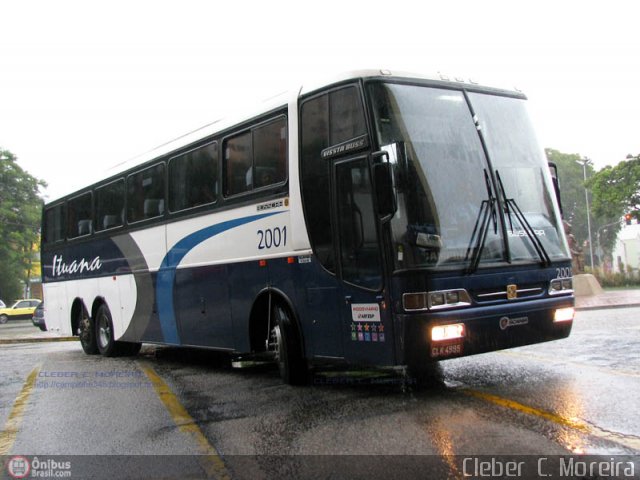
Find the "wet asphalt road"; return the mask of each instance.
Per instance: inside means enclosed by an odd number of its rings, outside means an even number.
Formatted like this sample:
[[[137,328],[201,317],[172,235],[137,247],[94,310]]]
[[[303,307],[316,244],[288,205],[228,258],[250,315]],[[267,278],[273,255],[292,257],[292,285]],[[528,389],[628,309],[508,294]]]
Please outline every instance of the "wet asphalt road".
[[[184,457],[175,476],[225,476],[241,478],[299,476],[316,458],[348,471],[350,457],[294,457],[293,463],[282,462],[281,455],[435,455],[441,459],[432,478],[460,478],[460,469],[446,459],[448,455],[640,454],[640,308],[578,312],[570,339],[443,362],[432,384],[421,388],[390,372],[325,370],[316,372],[310,387],[283,386],[275,369],[263,366],[235,370],[215,354],[145,346],[138,357],[109,359],[84,355],[76,342],[11,345],[0,345],[0,426],[15,423],[15,404],[31,371],[40,368],[9,449],[0,453],[28,455],[108,454],[113,455],[208,455],[225,461],[223,467],[195,465],[193,458]],[[365,457],[376,470],[387,468],[390,462],[376,462],[373,457]],[[165,478],[175,478],[171,471],[163,471]],[[152,382],[156,373],[162,385]]]

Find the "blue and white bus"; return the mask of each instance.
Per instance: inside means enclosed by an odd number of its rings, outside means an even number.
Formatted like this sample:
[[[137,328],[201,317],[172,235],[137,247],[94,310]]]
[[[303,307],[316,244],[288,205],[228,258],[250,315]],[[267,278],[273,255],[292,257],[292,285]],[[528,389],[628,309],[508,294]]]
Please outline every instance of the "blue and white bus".
[[[306,86],[239,121],[216,123],[165,146],[102,180],[44,206],[42,260],[48,326],[65,334],[78,335],[86,354],[136,354],[143,343],[215,349],[237,355],[270,356],[278,363],[284,382],[305,383],[310,365],[326,361],[379,366],[407,366],[416,372],[439,360],[563,338],[570,334],[574,314],[571,263],[559,210],[557,189],[528,117],[523,93],[463,81],[367,70],[345,75],[326,83]]]

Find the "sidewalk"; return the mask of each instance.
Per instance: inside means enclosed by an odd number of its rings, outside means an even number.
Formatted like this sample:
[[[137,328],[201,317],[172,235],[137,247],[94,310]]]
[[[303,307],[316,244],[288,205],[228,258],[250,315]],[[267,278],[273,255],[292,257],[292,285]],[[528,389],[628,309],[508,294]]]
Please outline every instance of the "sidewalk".
[[[0,345],[23,343],[48,342],[73,341],[77,341],[79,337],[72,337],[62,336],[54,332],[42,331],[37,327],[33,326],[31,320],[11,320],[5,324],[0,325]]]
[[[640,289],[629,289],[627,290],[616,290],[606,291],[602,294],[583,296],[576,296],[575,304],[576,310],[591,310],[615,308],[624,308],[640,306]]]

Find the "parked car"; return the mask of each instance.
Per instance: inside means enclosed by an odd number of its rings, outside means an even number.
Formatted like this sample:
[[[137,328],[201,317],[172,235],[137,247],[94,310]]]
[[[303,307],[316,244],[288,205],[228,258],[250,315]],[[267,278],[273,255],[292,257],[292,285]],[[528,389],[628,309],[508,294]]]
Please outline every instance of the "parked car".
[[[11,307],[0,308],[0,324],[5,324],[10,319],[31,319],[36,308],[42,301],[35,299],[23,299],[15,302],[13,306]]]
[[[41,302],[36,308],[34,312],[32,317],[32,321],[33,325],[39,327],[41,331],[46,331],[47,329],[45,321],[44,310],[44,302]]]

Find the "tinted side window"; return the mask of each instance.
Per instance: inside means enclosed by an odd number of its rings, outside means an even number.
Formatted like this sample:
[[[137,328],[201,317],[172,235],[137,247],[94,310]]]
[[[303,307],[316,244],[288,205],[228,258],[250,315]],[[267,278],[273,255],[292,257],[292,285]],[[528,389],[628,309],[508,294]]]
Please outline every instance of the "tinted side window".
[[[254,188],[259,188],[274,184],[283,182],[286,178],[287,173],[286,166],[287,153],[286,120],[282,118],[273,122],[254,129],[253,134],[254,170]]]
[[[95,190],[96,204],[96,231],[101,231],[120,226],[124,224],[124,200],[125,196],[124,189],[124,180],[119,180]]]
[[[247,132],[228,139],[225,143],[225,170],[226,182],[225,195],[229,196],[248,191],[252,189],[252,164],[251,139],[251,132]]]
[[[331,120],[331,145],[335,145],[362,135],[366,133],[366,129],[362,106],[361,98],[356,87],[351,87],[335,91],[330,94]]]
[[[336,168],[337,222],[339,226],[340,259],[342,267],[342,276],[344,280],[366,288],[375,289],[381,285],[381,271],[379,245],[376,227],[376,215],[373,207],[371,183],[367,159],[365,157],[355,160],[339,163]]]
[[[322,157],[322,151],[329,147],[366,134],[366,125],[360,93],[358,88],[350,86],[315,97],[303,103],[301,109],[301,166],[303,205],[311,243],[318,260],[331,272],[335,272],[335,255],[333,247],[333,233],[335,229],[331,215],[331,192],[330,188],[331,160]]]
[[[287,177],[287,127],[286,118],[282,117],[270,122],[256,127],[249,131],[236,135],[224,141],[225,197],[284,182]]]
[[[67,204],[67,238],[73,238],[88,235],[92,233],[92,195],[90,192],[69,200]]]
[[[218,158],[217,143],[214,142],[171,159],[169,163],[169,209],[173,212],[208,204],[215,202],[218,192]]]
[[[329,147],[329,98],[328,94],[306,101],[301,108],[302,154],[301,158],[302,166],[302,189],[304,204],[304,208],[310,240],[314,251],[318,259],[327,270],[335,273],[335,258],[332,239],[332,224],[330,210],[330,162],[322,159],[320,155],[323,149]]]
[[[165,210],[164,189],[164,164],[158,164],[154,166],[133,174],[127,178],[127,218],[128,222],[135,222],[164,215]]]
[[[65,223],[64,206],[63,204],[46,209],[45,213],[44,228],[44,243],[51,243],[59,241],[65,238]]]

